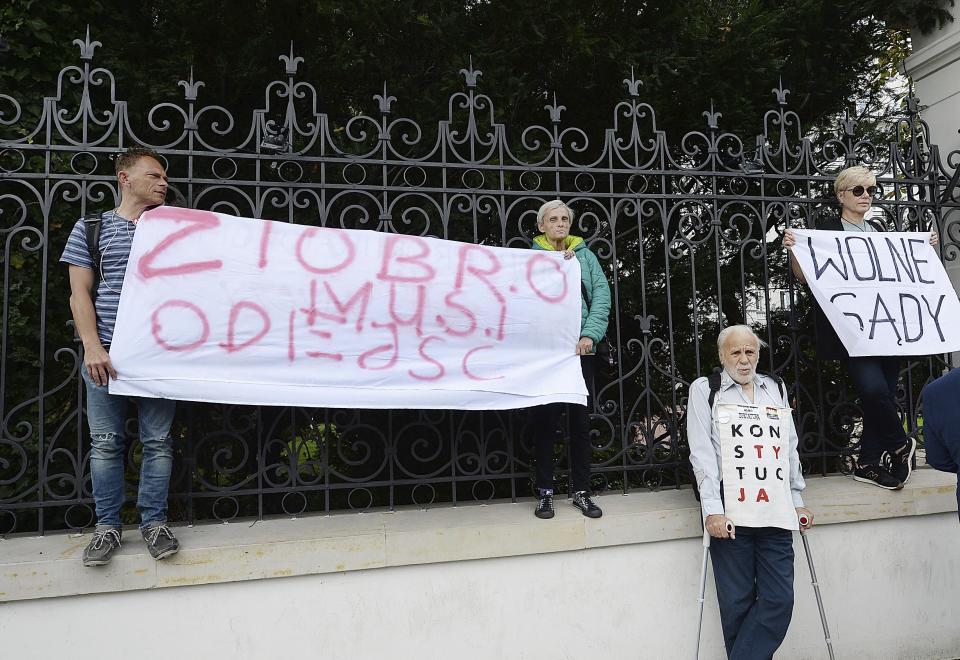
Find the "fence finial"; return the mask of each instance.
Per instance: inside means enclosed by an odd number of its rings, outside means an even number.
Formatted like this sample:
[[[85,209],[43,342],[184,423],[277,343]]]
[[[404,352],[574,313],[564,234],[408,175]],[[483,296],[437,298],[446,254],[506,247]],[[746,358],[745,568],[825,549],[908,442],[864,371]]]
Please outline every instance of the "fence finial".
[[[712,130],[718,130],[718,121],[721,116],[722,118],[722,113],[715,111],[714,106],[714,101],[711,97],[710,104],[710,110],[702,113],[707,120],[708,128]]]
[[[80,56],[83,61],[91,61],[94,56],[94,52],[96,48],[103,45],[100,41],[91,41],[90,36],[90,27],[88,23],[86,30],[85,40],[81,41],[80,39],[74,39],[72,43],[80,47]]]
[[[634,66],[631,65],[630,72],[630,78],[623,80],[627,88],[629,96],[632,98],[639,98],[639,87],[644,83],[635,77]]]
[[[774,88],[771,90],[775,95],[777,100],[777,104],[781,106],[787,105],[786,96],[790,93],[789,89],[784,88],[782,80],[782,76],[779,80],[778,87]]]
[[[381,114],[386,115],[390,114],[392,104],[398,99],[394,96],[388,95],[386,81],[384,81],[382,94],[375,94],[372,98],[378,102],[379,110]]]
[[[482,70],[475,70],[472,61],[472,54],[469,57],[469,69],[460,69],[459,73],[463,74],[468,88],[475,88],[477,85],[477,78],[482,75]]]
[[[285,71],[288,76],[296,76],[299,64],[304,62],[304,58],[299,56],[294,56],[293,42],[291,39],[289,55],[280,55],[278,59],[285,62]]]
[[[199,88],[206,85],[203,81],[194,81],[194,74],[193,67],[191,64],[189,76],[189,80],[181,80],[176,83],[184,88],[185,100],[189,102],[197,100]]]

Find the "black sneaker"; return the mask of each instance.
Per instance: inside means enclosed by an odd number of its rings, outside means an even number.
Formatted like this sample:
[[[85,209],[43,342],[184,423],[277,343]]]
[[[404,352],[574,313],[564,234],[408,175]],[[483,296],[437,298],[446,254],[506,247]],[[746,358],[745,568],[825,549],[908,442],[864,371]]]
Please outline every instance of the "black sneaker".
[[[179,551],[179,543],[168,526],[164,523],[159,523],[140,529],[148,549],[153,558],[160,560]]]
[[[93,537],[90,542],[84,550],[82,556],[82,562],[84,566],[101,566],[109,563],[115,551],[121,547],[121,530],[110,528],[95,531]]]
[[[549,519],[554,517],[553,496],[552,494],[545,494],[540,496],[539,497],[537,506],[535,510],[535,514],[538,518],[545,519]]]
[[[872,484],[890,490],[898,490],[903,488],[903,483],[882,467],[875,465],[860,465],[854,470],[853,475],[854,480]]]
[[[884,452],[881,462],[893,477],[905,484],[911,476],[913,467],[913,462],[917,447],[917,443],[914,438],[908,437],[905,445],[899,450],[895,452]]]
[[[598,518],[602,516],[602,510],[591,499],[587,491],[578,491],[573,494],[572,504],[581,511],[583,515],[589,518]]]

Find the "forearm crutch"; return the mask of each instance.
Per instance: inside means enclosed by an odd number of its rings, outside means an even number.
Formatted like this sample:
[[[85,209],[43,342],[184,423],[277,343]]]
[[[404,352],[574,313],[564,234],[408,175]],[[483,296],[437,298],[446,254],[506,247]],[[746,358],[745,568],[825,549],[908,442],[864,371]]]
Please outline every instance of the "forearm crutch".
[[[698,600],[699,604],[698,625],[694,660],[699,660],[699,653],[705,595],[706,576],[711,537],[704,526],[702,543],[703,543],[702,567],[699,584],[699,596]]]
[[[705,591],[707,567],[710,548],[711,538],[704,524],[703,539],[703,549],[702,568],[700,576],[698,601],[699,605],[698,624],[695,653],[695,660],[699,660],[699,654],[702,625],[702,621],[705,597]],[[734,528],[732,524],[728,521],[726,527],[728,533],[732,532]]]
[[[829,656],[830,660],[835,660],[831,637],[824,608],[820,589],[808,541],[806,537],[806,531],[805,526],[809,523],[809,519],[804,514],[799,517],[801,539],[803,544],[808,564],[812,584],[814,589]]]

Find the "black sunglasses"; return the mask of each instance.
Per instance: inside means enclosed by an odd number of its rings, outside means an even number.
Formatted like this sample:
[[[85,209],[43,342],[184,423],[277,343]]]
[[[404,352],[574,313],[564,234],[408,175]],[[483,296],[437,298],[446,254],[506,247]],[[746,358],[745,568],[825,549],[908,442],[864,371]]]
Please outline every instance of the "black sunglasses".
[[[870,195],[868,196],[874,197],[879,189],[876,185],[866,187],[862,185],[858,185],[851,188],[845,189],[846,190],[852,192],[855,197],[861,197],[865,191]]]

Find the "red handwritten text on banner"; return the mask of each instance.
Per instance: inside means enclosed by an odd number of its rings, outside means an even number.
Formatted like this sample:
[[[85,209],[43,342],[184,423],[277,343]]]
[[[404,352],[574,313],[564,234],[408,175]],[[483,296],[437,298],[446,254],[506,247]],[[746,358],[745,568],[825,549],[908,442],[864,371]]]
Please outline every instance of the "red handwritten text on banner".
[[[378,408],[398,407],[488,409],[524,407],[556,400],[585,404],[586,391],[574,349],[580,333],[579,263],[558,253],[474,245],[423,237],[297,225],[234,217],[210,212],[161,207],[145,214],[138,225],[124,285],[111,356],[120,378],[111,384],[111,393],[233,403]]]

